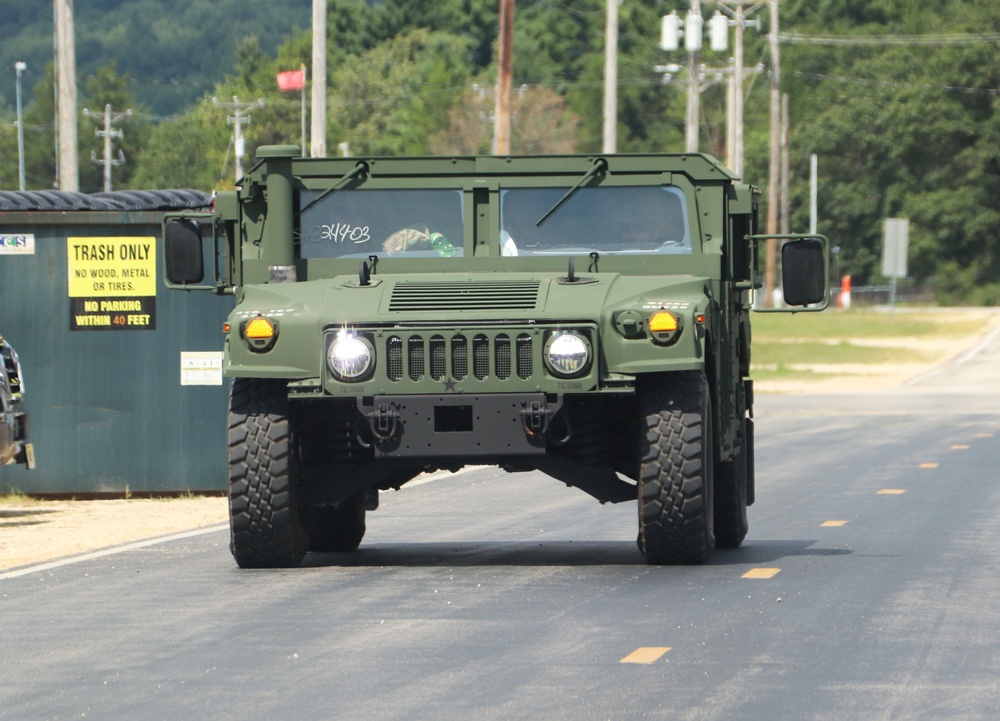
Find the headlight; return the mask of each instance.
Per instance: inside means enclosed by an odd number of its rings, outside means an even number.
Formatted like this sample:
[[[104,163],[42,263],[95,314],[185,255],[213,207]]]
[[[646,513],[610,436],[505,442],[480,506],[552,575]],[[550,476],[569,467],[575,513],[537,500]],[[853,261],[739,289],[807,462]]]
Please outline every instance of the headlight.
[[[545,352],[546,361],[553,374],[562,377],[571,377],[581,375],[588,369],[590,361],[590,346],[586,338],[575,332],[567,331],[553,334],[546,343]]]
[[[365,377],[372,365],[373,352],[370,345],[362,339],[349,333],[345,333],[337,336],[330,344],[327,351],[327,359],[330,370],[340,381],[355,381]]]

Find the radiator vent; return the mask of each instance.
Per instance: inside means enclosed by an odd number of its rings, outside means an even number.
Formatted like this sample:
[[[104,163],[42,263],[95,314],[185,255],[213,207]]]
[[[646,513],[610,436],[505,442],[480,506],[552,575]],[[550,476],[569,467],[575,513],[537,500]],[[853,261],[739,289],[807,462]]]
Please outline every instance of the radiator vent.
[[[395,284],[389,302],[389,312],[395,312],[527,310],[537,309],[541,282],[534,280],[519,281],[468,282],[458,281],[406,281]]]

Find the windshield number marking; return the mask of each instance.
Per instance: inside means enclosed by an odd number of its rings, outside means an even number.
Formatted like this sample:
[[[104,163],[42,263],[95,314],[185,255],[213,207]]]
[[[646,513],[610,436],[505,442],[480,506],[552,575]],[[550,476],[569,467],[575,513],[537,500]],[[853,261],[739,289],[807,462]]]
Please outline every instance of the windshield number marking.
[[[370,241],[369,226],[355,226],[345,223],[336,223],[328,225],[321,225],[321,240],[331,240],[336,243],[342,243],[349,240],[356,244],[362,244]]]

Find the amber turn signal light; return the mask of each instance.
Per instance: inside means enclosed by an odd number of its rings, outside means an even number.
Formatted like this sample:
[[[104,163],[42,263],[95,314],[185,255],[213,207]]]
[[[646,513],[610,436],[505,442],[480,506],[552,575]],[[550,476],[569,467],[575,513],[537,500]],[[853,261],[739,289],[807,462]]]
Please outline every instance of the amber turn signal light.
[[[245,328],[244,334],[247,339],[254,340],[271,338],[274,334],[274,326],[268,319],[259,316],[250,320],[247,324]]]
[[[654,333],[665,332],[672,332],[677,330],[679,326],[677,318],[671,313],[665,311],[661,311],[654,314],[649,320],[649,330]]]
[[[647,324],[650,335],[653,341],[660,345],[668,345],[672,344],[676,341],[680,334],[682,323],[680,318],[672,313],[664,310],[654,312],[649,318]]]
[[[256,316],[245,323],[242,327],[242,336],[247,342],[251,350],[258,351],[267,351],[273,346],[277,336],[277,329],[274,323],[268,319],[262,316]]]

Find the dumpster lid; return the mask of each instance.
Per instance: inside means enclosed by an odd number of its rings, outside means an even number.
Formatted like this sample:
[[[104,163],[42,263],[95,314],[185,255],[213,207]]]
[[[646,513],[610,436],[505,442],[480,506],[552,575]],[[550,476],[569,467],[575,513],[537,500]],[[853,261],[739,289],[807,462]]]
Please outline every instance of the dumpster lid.
[[[211,194],[202,191],[189,189],[170,189],[166,190],[125,190],[89,194],[85,193],[54,190],[26,191],[0,191],[0,210],[15,211],[114,211],[118,210],[131,211],[182,210],[207,208],[211,206]]]

